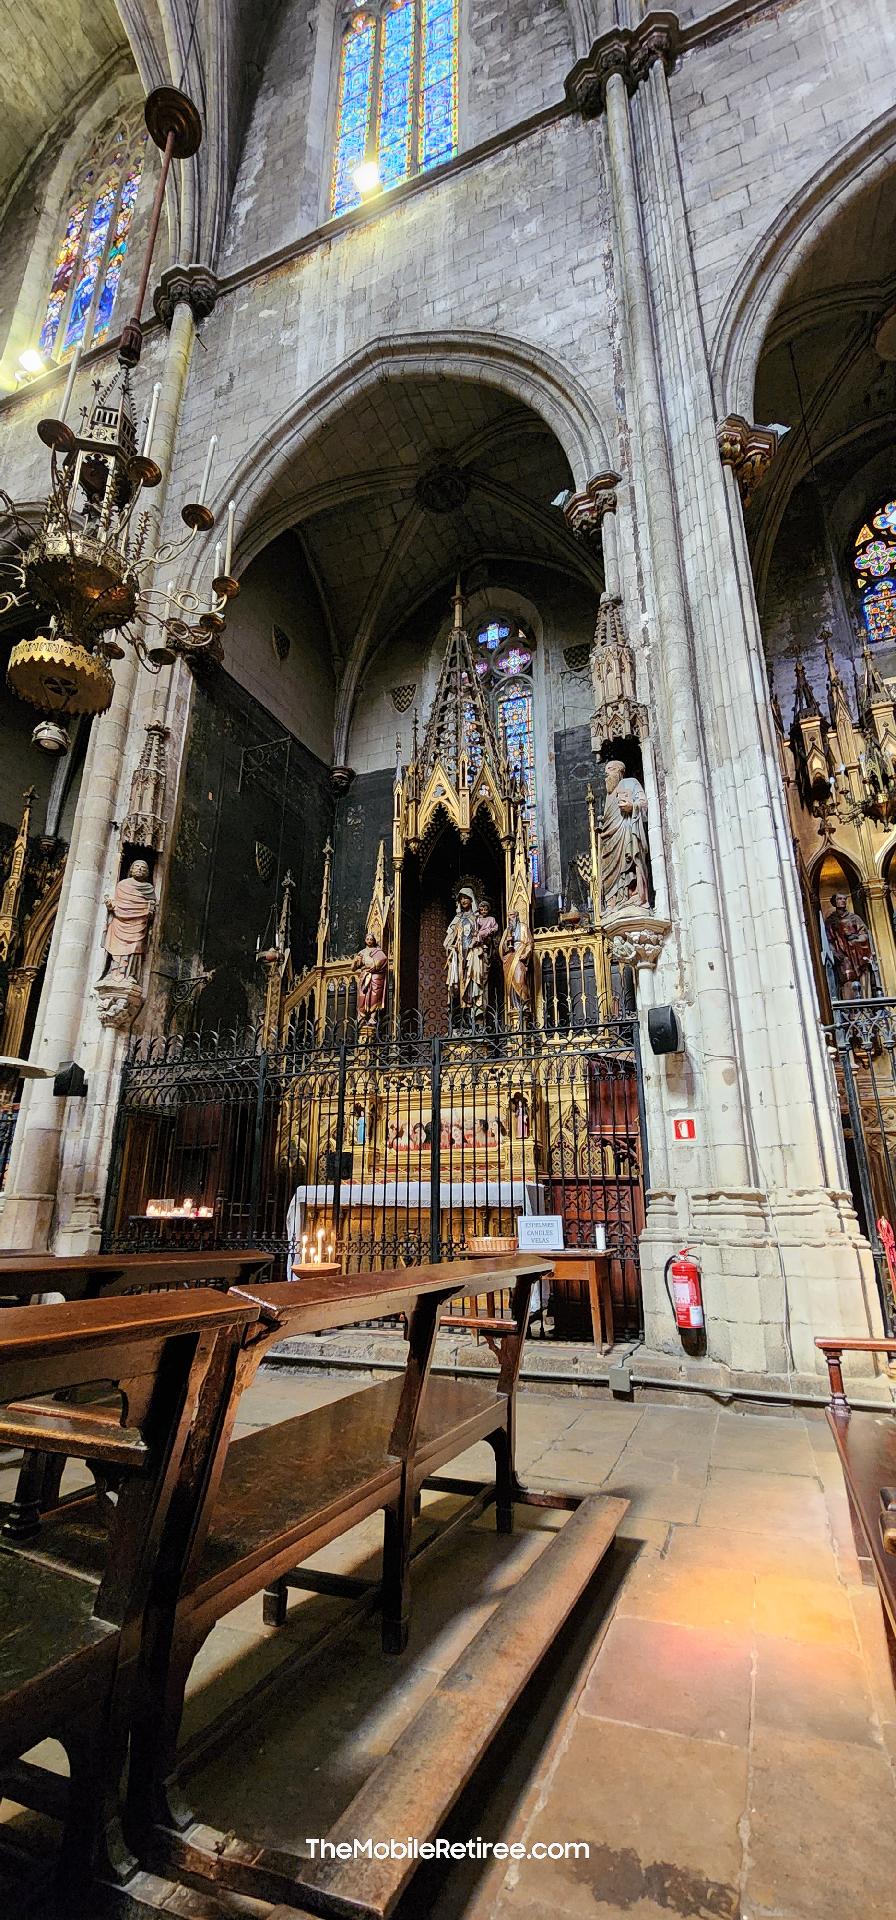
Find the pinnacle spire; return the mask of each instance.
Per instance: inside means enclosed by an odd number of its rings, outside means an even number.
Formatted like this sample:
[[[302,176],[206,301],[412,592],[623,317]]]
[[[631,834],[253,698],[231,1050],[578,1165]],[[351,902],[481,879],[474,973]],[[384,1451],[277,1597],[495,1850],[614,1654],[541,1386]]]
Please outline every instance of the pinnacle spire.
[[[473,660],[468,637],[463,624],[463,598],[458,576],[454,596],[454,624],[450,633],[420,755],[421,780],[424,784],[438,762],[448,778],[459,786],[461,761],[465,759],[468,772],[474,776],[486,761],[497,771],[500,765],[500,753],[487,703]]]

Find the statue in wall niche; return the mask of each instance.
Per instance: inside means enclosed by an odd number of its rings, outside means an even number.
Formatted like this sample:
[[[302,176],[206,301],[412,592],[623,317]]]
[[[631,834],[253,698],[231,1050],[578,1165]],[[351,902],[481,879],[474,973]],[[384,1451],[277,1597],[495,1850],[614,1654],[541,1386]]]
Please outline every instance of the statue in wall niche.
[[[477,915],[474,895],[471,889],[462,886],[456,895],[456,912],[450,923],[443,943],[446,956],[446,978],[449,1002],[466,1008],[472,1006],[472,948],[477,935]]]
[[[368,928],[363,949],[356,955],[353,964],[353,971],[359,975],[357,1001],[359,1018],[363,1027],[369,1029],[375,1027],[378,1015],[384,1004],[386,995],[388,960],[373,931]]]
[[[623,761],[613,760],[606,762],[606,787],[600,838],[601,880],[601,909],[605,916],[625,908],[649,905],[649,854],[646,823],[648,803],[644,788],[636,777],[627,775]]]
[[[850,906],[848,895],[841,890],[832,894],[831,910],[824,922],[834,967],[838,996],[844,999],[868,999],[875,993],[875,958],[871,933],[865,922]]]
[[[104,979],[137,979],[147,950],[150,931],[156,908],[156,895],[150,879],[148,863],[142,857],[132,861],[127,874],[118,881],[112,894],[106,897],[105,904],[109,914],[103,944],[111,961]]]
[[[530,962],[533,949],[533,943],[530,931],[521,921],[518,913],[514,912],[510,917],[501,939],[499,949],[503,969],[505,992],[505,1013],[531,1013],[531,1002]]]
[[[470,1003],[474,1008],[481,1009],[487,1004],[489,978],[493,954],[499,933],[498,925],[492,914],[490,901],[485,896],[479,902],[476,918],[476,927],[470,952]]]

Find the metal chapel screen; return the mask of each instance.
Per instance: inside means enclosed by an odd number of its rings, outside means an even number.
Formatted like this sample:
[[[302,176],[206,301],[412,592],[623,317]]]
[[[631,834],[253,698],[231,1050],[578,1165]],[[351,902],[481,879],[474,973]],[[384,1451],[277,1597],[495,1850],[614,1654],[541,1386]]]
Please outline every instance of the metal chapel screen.
[[[331,189],[331,211],[338,215],[358,205],[362,197],[355,175],[364,161],[376,163],[379,187],[387,189],[450,158],[457,149],[457,0],[394,0],[381,8],[359,10],[352,15],[343,36],[340,55],[334,161]]]

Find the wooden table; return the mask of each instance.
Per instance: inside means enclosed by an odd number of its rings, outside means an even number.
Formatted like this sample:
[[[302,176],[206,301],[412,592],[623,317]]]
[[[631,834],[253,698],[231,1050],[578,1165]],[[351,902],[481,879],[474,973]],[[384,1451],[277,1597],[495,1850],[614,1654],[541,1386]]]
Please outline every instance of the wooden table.
[[[600,1352],[607,1352],[614,1342],[613,1306],[610,1284],[610,1255],[596,1249],[582,1248],[556,1251],[548,1255],[555,1270],[552,1285],[555,1332],[562,1337],[564,1330],[563,1321],[573,1319],[570,1310],[576,1300],[581,1299],[583,1286],[586,1293],[594,1343]]]

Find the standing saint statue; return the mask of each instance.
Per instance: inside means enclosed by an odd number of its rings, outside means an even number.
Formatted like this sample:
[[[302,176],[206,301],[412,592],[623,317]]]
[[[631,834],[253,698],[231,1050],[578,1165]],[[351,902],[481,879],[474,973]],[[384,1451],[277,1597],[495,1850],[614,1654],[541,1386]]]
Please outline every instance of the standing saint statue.
[[[646,821],[648,803],[644,788],[637,778],[626,775],[623,761],[613,760],[606,763],[606,789],[600,837],[601,875],[601,906],[603,914],[610,914],[627,906],[647,906],[649,902],[649,856]]]
[[[137,979],[148,944],[150,928],[156,911],[156,897],[149,875],[149,865],[139,857],[132,862],[127,875],[118,881],[111,896],[106,896],[105,905],[109,914],[103,944],[111,962],[106,977],[114,975],[120,978]]]
[[[505,991],[505,1016],[512,1010],[518,1014],[531,1012],[530,961],[533,949],[532,937],[528,927],[523,926],[518,913],[514,912],[510,917],[500,941],[499,952],[502,962]]]
[[[388,963],[387,955],[379,944],[372,930],[368,928],[363,949],[356,955],[353,964],[353,971],[359,975],[357,998],[358,1013],[362,1027],[368,1030],[375,1028],[378,1015],[385,1001]]]
[[[477,919],[474,895],[469,888],[461,887],[456,895],[456,912],[450,923],[443,943],[447,959],[446,976],[449,1004],[455,1003],[464,1008],[472,1006],[472,950],[477,931]]]
[[[476,927],[470,952],[470,1003],[476,1009],[483,1009],[487,1004],[490,969],[495,946],[499,932],[498,925],[492,914],[490,901],[484,896],[479,903],[476,919]]]
[[[838,994],[843,999],[867,999],[873,996],[875,989],[875,959],[871,933],[863,919],[851,909],[847,893],[839,891],[832,894],[831,910],[824,923],[835,971]]]

